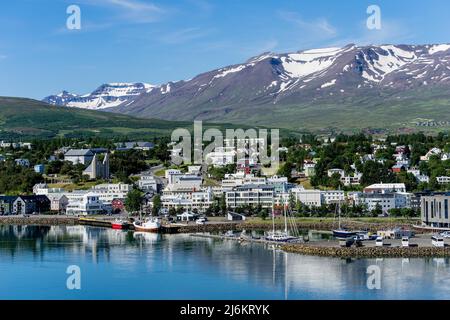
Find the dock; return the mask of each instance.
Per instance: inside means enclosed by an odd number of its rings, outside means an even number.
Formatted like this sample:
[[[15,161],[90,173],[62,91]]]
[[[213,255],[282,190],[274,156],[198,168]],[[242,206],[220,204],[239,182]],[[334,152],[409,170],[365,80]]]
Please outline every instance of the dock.
[[[78,221],[80,225],[94,226],[97,227],[104,227],[111,228],[111,221],[107,220],[90,218],[79,218]]]
[[[267,240],[262,238],[243,237],[239,237],[239,236],[234,237],[223,235],[200,234],[195,233],[188,234],[193,237],[204,238],[220,240],[228,240],[240,242],[246,242],[253,243],[266,244],[279,245],[286,244],[280,242]]]

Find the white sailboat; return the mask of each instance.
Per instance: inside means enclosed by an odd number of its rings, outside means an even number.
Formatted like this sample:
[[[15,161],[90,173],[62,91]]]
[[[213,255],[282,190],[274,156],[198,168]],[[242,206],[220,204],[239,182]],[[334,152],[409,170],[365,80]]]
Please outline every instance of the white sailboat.
[[[273,227],[271,232],[268,232],[268,235],[266,236],[266,240],[276,242],[287,242],[296,239],[296,238],[289,235],[287,223],[287,218],[286,207],[283,203],[284,213],[284,220],[285,226],[284,231],[276,230],[275,229],[275,224],[273,208],[272,209],[272,221]]]

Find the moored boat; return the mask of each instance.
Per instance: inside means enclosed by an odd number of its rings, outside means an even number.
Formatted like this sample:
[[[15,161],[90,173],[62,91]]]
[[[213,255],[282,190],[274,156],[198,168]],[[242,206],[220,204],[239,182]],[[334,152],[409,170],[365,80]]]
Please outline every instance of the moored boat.
[[[336,239],[341,240],[350,239],[348,238],[353,238],[358,235],[358,231],[352,231],[341,227],[341,204],[339,200],[338,206],[337,204],[336,208],[338,212],[338,229],[332,230],[333,235]]]
[[[161,223],[159,219],[153,217],[143,222],[134,222],[133,225],[136,231],[147,232],[159,232],[161,229]]]
[[[127,221],[119,219],[117,219],[111,223],[112,228],[118,230],[125,229],[129,228],[127,227],[129,226]]]

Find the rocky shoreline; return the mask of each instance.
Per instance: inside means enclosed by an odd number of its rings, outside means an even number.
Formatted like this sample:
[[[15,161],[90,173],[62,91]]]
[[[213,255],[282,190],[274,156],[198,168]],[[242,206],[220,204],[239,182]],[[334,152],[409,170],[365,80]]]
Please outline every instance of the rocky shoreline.
[[[441,248],[431,247],[362,247],[358,248],[354,247],[347,248],[335,247],[318,247],[311,245],[294,244],[296,245],[286,245],[282,246],[282,250],[291,253],[296,253],[304,255],[343,258],[422,258],[445,257],[450,257],[450,247]]]
[[[5,216],[0,218],[0,225],[36,225],[47,226],[70,225],[79,225],[78,217],[58,216],[31,216],[27,217],[13,216]]]

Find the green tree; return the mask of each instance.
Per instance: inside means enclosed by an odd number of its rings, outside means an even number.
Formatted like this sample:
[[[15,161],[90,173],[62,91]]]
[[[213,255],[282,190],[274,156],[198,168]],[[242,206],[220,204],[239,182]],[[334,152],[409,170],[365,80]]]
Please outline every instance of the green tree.
[[[126,210],[130,213],[132,213],[136,212],[140,210],[143,199],[143,195],[141,191],[137,189],[133,189],[133,190],[129,192],[125,201],[125,206]]]
[[[153,206],[152,211],[153,215],[158,215],[160,210],[162,206],[161,202],[161,198],[160,195],[155,195],[153,198]]]

